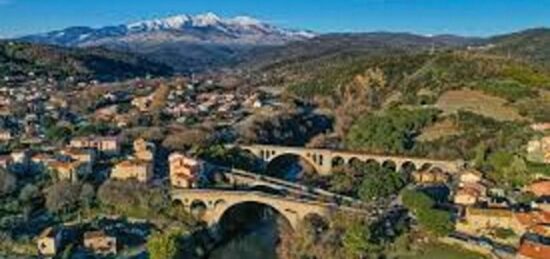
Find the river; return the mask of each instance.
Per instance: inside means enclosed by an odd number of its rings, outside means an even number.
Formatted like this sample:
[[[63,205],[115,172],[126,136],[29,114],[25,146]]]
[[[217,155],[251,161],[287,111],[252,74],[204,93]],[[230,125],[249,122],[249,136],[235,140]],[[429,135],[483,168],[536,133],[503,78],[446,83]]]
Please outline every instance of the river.
[[[273,220],[259,221],[255,228],[245,233],[242,233],[223,244],[210,253],[209,259],[255,259],[259,258],[264,259],[277,259],[276,248],[278,237],[278,224]]]

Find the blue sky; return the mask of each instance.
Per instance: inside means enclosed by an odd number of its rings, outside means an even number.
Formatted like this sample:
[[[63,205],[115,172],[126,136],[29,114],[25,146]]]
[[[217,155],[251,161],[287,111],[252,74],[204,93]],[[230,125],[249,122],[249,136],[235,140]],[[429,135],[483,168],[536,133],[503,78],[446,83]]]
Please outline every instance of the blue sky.
[[[183,13],[196,14],[211,11],[223,16],[250,15],[286,27],[309,29],[320,32],[361,31],[404,31],[422,34],[444,34],[448,33],[480,36],[497,34],[534,27],[550,26],[550,0],[157,0],[153,1],[147,0],[0,0],[0,37],[11,37],[63,28],[76,25],[83,25],[95,27]]]

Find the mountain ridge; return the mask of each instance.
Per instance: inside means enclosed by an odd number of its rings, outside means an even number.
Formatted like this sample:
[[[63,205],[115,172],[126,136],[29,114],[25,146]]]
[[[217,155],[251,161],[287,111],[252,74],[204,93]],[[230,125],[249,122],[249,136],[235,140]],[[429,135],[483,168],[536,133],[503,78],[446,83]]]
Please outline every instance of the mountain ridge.
[[[291,42],[307,40],[317,36],[312,32],[280,28],[248,16],[239,16],[232,18],[221,18],[212,13],[207,13],[193,16],[189,15],[179,15],[156,19],[134,22],[126,24],[96,28],[77,26],[45,33],[31,35],[18,38],[19,41],[68,47],[102,47],[113,50],[140,54],[156,62],[165,64],[170,66],[179,72],[188,73],[202,71],[237,62],[239,56],[255,47],[274,46],[281,46]]]
[[[102,43],[106,40],[117,41],[128,41],[125,37],[141,34],[162,32],[171,34],[179,41],[192,40],[203,43],[244,44],[275,45],[285,44],[290,41],[309,39],[317,35],[312,32],[280,28],[248,16],[239,16],[232,18],[221,18],[213,13],[206,13],[193,16],[185,14],[156,19],[146,20],[124,24],[95,28],[83,26],[75,26],[49,32],[24,36],[18,39],[25,41],[73,47],[94,46]],[[198,37],[197,32],[202,32],[206,35],[214,35],[218,37]]]

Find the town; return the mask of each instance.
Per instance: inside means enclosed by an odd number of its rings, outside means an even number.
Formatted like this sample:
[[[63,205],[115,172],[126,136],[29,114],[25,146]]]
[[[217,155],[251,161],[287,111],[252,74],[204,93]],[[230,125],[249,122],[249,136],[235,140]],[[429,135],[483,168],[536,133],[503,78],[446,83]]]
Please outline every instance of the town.
[[[59,92],[60,83],[53,80],[31,80],[14,88],[2,87],[2,129],[0,135],[4,154],[0,158],[2,169],[2,192],[7,195],[22,187],[18,198],[22,211],[22,218],[11,218],[10,225],[29,220],[44,227],[19,231],[31,236],[39,255],[54,256],[70,249],[77,251],[101,255],[128,253],[128,248],[142,247],[156,219],[127,217],[117,209],[88,216],[102,195],[120,195],[118,188],[153,188],[163,190],[169,195],[176,190],[194,189],[209,190],[228,190],[254,192],[249,187],[258,181],[256,173],[235,174],[213,161],[207,161],[189,143],[200,143],[205,137],[195,129],[181,129],[171,141],[169,135],[160,144],[158,135],[170,134],[146,127],[160,122],[141,122],[151,113],[151,119],[169,120],[184,125],[217,123],[213,126],[217,129],[240,122],[262,109],[273,111],[284,105],[277,95],[259,92],[247,93],[244,88],[220,87],[213,80],[189,81],[183,78],[157,80],[137,79],[115,85],[103,85],[97,82],[79,83],[68,92]],[[246,170],[265,168],[280,155],[295,154],[322,174],[339,174],[337,167],[358,166],[353,164],[377,163],[381,166],[405,174],[406,191],[394,199],[392,211],[417,205],[409,199],[418,199],[419,190],[437,190],[446,194],[437,206],[451,212],[453,231],[440,240],[453,245],[459,245],[484,254],[512,259],[516,254],[529,258],[536,258],[543,251],[550,251],[549,237],[550,207],[547,199],[550,195],[550,180],[544,175],[537,176],[535,180],[509,194],[486,177],[469,162],[427,160],[417,157],[383,157],[353,152],[313,148],[309,151],[283,146],[252,150],[247,145],[219,147],[228,152],[234,152],[254,162]],[[281,179],[258,183],[272,189],[270,195],[340,204],[347,198],[353,202],[356,198],[332,194],[321,199],[317,196],[329,191],[304,191],[302,186],[297,193],[281,193],[290,184]],[[530,158],[550,164],[550,135],[529,142],[525,149]],[[195,220],[199,221],[209,205],[179,204]],[[532,130],[545,134],[550,128],[550,122],[531,125]],[[226,130],[218,131],[224,133],[216,138],[227,140],[235,134]],[[76,221],[65,222],[63,218],[75,212],[79,214]],[[126,130],[136,126],[148,129],[138,133]],[[39,193],[39,186],[48,186],[43,195]],[[92,94],[92,104],[82,98]],[[373,218],[390,217],[382,212]],[[357,200],[354,205],[372,202]],[[4,203],[4,210],[14,206]],[[171,214],[166,221],[176,221]],[[49,213],[60,215],[54,218]],[[416,224],[423,224],[420,218]],[[135,184],[142,187],[130,187]]]
[[[399,3],[399,8],[417,15],[410,17],[389,1],[353,3],[357,10],[327,12],[326,7],[350,8],[340,3],[321,3],[313,16],[319,31],[285,28],[279,19],[293,18],[293,12],[312,12],[295,3],[273,3],[273,13],[259,12],[272,23],[247,16],[221,17],[213,13],[171,15],[187,3],[171,3],[170,8],[142,3],[131,5],[70,2],[44,4],[41,10],[21,1],[0,1],[0,193],[0,258],[101,258],[202,259],[263,258],[267,259],[470,258],[550,259],[550,73],[550,29],[529,26],[543,26],[544,18],[523,26],[500,26],[509,20],[499,17],[489,24],[487,16],[512,17],[505,6],[488,11],[479,3],[468,5],[469,10],[484,10],[483,19],[472,14],[477,30],[466,26],[462,11],[447,12],[451,4],[436,3],[424,10],[423,4]],[[258,13],[254,8],[238,2],[238,12],[224,4],[200,3],[225,14]],[[45,18],[26,21],[9,11],[22,10]],[[447,16],[436,22],[425,11],[436,7]],[[449,17],[463,21],[449,33],[441,28],[452,25]],[[71,7],[82,11],[82,17],[74,17]],[[523,3],[532,7],[528,13],[546,9]],[[369,27],[389,30],[363,32]],[[417,24],[423,18],[434,26]],[[370,23],[381,19],[384,26]],[[399,27],[385,27],[407,21]],[[362,21],[358,27],[347,24]]]

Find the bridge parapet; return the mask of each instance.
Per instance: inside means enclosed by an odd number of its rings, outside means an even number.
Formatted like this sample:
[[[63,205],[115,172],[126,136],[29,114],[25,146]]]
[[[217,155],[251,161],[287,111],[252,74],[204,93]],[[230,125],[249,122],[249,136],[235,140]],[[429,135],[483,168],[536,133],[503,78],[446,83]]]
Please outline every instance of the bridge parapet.
[[[322,216],[328,216],[332,211],[339,210],[353,211],[361,214],[363,211],[347,207],[341,207],[336,204],[332,204],[286,197],[275,196],[257,192],[215,190],[207,189],[179,189],[172,191],[171,196],[173,201],[177,201],[187,208],[191,209],[194,204],[202,204],[205,208],[205,212],[202,218],[206,222],[211,226],[219,222],[227,210],[236,205],[244,203],[252,202],[265,205],[274,209],[287,220],[292,227],[296,228],[301,220],[311,214],[316,214]]]

